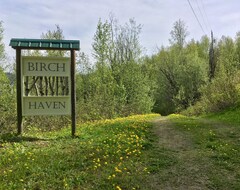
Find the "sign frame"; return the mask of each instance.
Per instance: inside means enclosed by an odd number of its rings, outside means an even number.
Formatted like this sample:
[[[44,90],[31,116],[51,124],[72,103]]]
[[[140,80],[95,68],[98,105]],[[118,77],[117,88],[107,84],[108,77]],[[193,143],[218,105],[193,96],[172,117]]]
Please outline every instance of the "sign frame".
[[[71,85],[70,83],[71,109],[71,119],[72,123],[71,126],[72,130],[71,131],[73,138],[76,134],[76,89],[75,82],[76,84],[75,68],[76,63],[75,59],[76,57],[75,50],[80,50],[80,44],[79,40],[58,40],[36,39],[27,39],[13,38],[10,42],[10,46],[16,50],[16,77],[17,99],[17,134],[20,135],[23,133],[23,114],[22,109],[23,105],[22,98],[22,84],[22,77],[21,62],[22,58],[21,53],[22,55],[22,50],[55,50],[66,51],[64,50],[70,51],[70,77]]]

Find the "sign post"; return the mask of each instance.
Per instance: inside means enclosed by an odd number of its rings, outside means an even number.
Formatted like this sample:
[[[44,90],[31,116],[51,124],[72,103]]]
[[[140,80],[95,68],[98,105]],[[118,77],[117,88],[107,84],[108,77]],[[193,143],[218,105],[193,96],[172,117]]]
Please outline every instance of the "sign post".
[[[74,136],[76,131],[76,110],[75,112],[76,108],[75,109],[76,101],[76,93],[75,80],[76,82],[75,73],[75,51],[73,50],[71,50],[71,82],[72,80],[71,87],[71,95],[72,105],[71,110],[72,116],[71,114],[72,120],[72,136]]]
[[[21,81],[21,50],[20,48],[16,48],[16,79],[17,95],[17,124],[18,132],[19,136],[21,134],[23,130],[22,121],[22,106],[21,95],[22,97],[21,86],[22,86]]]
[[[27,39],[12,39],[9,44],[16,50],[16,70],[17,92],[17,113],[18,123],[17,121],[18,134],[21,135],[23,131],[22,120],[22,116],[39,115],[71,115],[72,125],[72,136],[75,136],[76,130],[76,109],[75,105],[76,103],[75,72],[75,50],[79,50],[79,41],[75,40],[49,40]],[[62,57],[45,57],[21,56],[21,49],[55,50],[70,50],[70,58]]]

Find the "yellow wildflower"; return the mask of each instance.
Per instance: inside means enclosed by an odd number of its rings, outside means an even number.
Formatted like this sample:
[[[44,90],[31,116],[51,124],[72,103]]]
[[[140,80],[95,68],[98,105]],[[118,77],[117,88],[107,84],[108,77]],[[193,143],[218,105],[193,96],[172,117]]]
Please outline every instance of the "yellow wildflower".
[[[119,190],[123,190],[118,186],[116,186],[116,189]]]

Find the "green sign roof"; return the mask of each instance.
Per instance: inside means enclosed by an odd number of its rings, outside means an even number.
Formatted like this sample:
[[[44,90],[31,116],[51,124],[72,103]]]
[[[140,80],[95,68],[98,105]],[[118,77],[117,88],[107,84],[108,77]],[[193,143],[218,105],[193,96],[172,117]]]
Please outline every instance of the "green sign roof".
[[[79,40],[57,40],[39,39],[22,39],[12,38],[9,45],[13,47],[11,48],[17,49],[15,48],[26,49],[44,49],[61,50],[79,50],[80,48],[80,44]]]

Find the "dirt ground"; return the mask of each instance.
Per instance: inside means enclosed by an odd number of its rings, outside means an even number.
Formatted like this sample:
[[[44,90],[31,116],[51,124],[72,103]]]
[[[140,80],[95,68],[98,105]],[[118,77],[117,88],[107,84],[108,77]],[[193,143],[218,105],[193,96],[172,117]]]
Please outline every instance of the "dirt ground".
[[[209,180],[206,174],[206,168],[209,167],[209,163],[207,159],[199,159],[199,152],[192,140],[192,137],[178,130],[173,127],[174,124],[166,117],[160,117],[154,121],[154,126],[153,130],[157,138],[157,144],[161,150],[164,149],[171,153],[172,157],[176,160],[176,164],[174,164],[166,169],[161,170],[161,168],[159,173],[153,176],[153,183],[151,189],[158,189],[171,190],[175,189],[182,190],[189,190],[191,189],[196,190],[200,190],[209,189]]]

